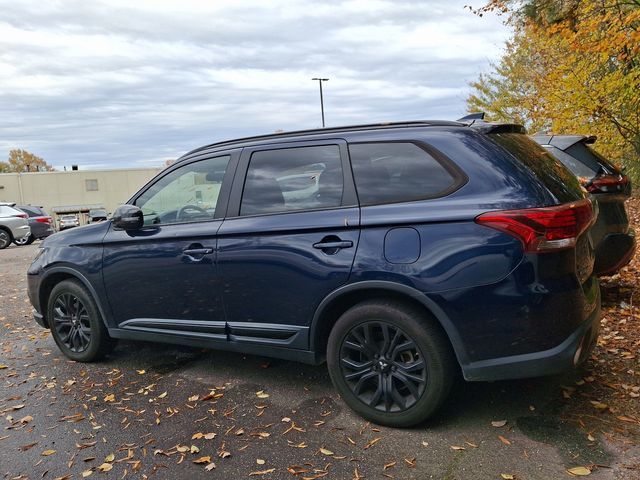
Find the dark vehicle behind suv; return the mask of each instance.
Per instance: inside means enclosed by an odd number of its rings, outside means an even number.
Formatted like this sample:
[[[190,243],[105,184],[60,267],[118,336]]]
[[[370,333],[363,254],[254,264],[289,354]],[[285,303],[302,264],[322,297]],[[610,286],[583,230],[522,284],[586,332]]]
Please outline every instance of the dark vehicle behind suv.
[[[591,147],[597,138],[578,135],[536,135],[531,137],[556,157],[578,177],[598,204],[599,214],[591,233],[594,243],[596,258],[594,268],[595,273],[599,275],[611,275],[629,263],[635,251],[636,242],[634,229],[630,228],[624,202],[631,196],[631,183],[628,177],[610,162]]]
[[[598,282],[592,275],[593,253],[588,233],[595,216],[574,175],[515,126],[429,121],[326,129],[270,135],[220,143],[196,149],[158,175],[115,212],[111,221],[80,227],[48,238],[28,271],[29,294],[38,324],[50,328],[57,345],[71,360],[93,361],[109,353],[116,339],[150,340],[264,355],[318,364],[326,359],[331,377],[345,402],[364,417],[381,424],[403,426],[416,424],[433,414],[444,401],[459,369],[467,380],[495,380],[557,373],[585,361],[598,335],[600,305]]]
[[[14,240],[15,245],[26,245],[30,244],[37,239],[42,239],[47,237],[55,232],[53,225],[53,220],[42,207],[27,205],[16,205],[16,208],[28,215],[28,220],[31,231],[30,235],[21,239]]]

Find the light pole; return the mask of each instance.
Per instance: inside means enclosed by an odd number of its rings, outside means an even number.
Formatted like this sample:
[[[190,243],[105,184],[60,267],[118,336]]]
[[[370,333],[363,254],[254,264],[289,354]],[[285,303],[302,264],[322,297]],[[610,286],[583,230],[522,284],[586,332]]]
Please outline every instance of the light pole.
[[[323,95],[322,82],[325,82],[330,80],[327,78],[319,78],[315,77],[317,78],[312,78],[313,81],[318,81],[319,83],[320,97],[321,108],[322,122],[322,126],[324,129],[325,125],[324,107],[323,100]]]

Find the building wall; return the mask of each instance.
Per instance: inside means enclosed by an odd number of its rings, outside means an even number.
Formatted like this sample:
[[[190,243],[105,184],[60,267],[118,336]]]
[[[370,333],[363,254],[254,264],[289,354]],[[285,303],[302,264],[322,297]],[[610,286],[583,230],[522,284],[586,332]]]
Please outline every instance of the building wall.
[[[160,168],[143,169],[102,170],[41,172],[0,174],[0,201],[42,206],[52,215],[54,207],[62,207],[76,205],[103,205],[108,213],[112,213],[118,205],[125,203],[134,193],[161,170]],[[97,190],[91,190],[95,185],[97,181]]]

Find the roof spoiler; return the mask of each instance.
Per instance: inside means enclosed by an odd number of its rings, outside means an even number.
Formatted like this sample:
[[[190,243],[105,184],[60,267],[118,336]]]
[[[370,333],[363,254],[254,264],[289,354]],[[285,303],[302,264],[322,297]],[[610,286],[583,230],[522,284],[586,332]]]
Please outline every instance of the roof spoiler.
[[[467,115],[457,120],[458,122],[465,123],[471,122],[472,123],[477,120],[484,121],[485,113],[486,112],[474,112],[472,113]]]
[[[519,133],[526,134],[526,129],[521,124],[503,123],[497,123],[487,122],[484,120],[485,116],[485,112],[474,112],[456,120],[458,121],[481,131],[485,133]]]

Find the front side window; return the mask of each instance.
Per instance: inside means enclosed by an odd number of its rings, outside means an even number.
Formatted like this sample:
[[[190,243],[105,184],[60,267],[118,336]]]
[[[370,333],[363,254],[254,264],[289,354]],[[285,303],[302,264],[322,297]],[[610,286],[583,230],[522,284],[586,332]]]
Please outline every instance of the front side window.
[[[303,147],[259,151],[252,154],[245,181],[239,215],[254,215],[304,210],[338,207],[342,204],[343,182],[343,174],[339,147],[335,145]]]
[[[360,205],[369,205],[412,201],[435,197],[450,189],[456,182],[455,178],[446,168],[427,152],[415,144],[407,142],[398,142],[384,143],[374,143],[350,144],[349,149]]]
[[[142,210],[144,217],[144,225],[168,224],[177,223],[208,221],[214,218],[222,181],[231,156],[223,156],[190,163],[179,168],[162,177],[141,195],[134,203]]]

